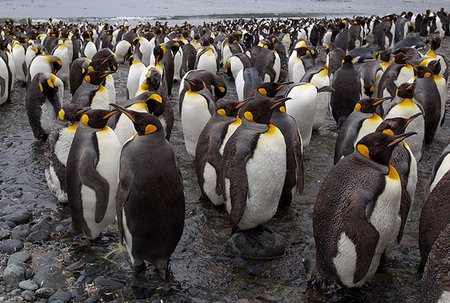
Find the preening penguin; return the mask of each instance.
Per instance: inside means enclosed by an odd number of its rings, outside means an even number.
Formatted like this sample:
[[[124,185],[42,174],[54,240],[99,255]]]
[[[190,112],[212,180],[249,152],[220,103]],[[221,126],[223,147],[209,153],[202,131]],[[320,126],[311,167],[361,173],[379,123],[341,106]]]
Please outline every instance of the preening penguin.
[[[129,111],[115,104],[110,104],[116,107],[134,123],[137,134],[123,146],[120,159],[119,185],[117,190],[116,205],[120,238],[125,244],[133,267],[138,270],[145,269],[145,260],[153,263],[162,279],[167,279],[169,274],[168,264],[171,255],[175,249],[183,233],[185,213],[185,203],[181,173],[177,165],[174,150],[165,138],[164,132],[160,121],[151,114]]]
[[[119,161],[121,146],[114,131],[106,125],[109,117],[118,111],[112,110],[91,109],[83,114],[76,132],[68,155],[66,171],[66,185],[68,200],[70,207],[72,220],[69,232],[73,234],[83,232],[88,238],[93,239],[97,238],[102,229],[113,223],[116,213],[114,206],[115,196],[117,191],[119,166]]]
[[[404,139],[415,133],[409,133],[396,136],[380,133],[371,133],[359,141],[354,152],[341,160],[332,168],[323,181],[317,197],[313,215],[313,226],[316,249],[316,264],[310,281],[313,285],[323,288],[330,286],[336,286],[357,287],[361,286],[375,274],[379,264],[381,254],[392,247],[396,242],[401,223],[398,215],[400,209],[402,189],[399,175],[395,169],[390,163],[391,154],[394,147]]]
[[[30,64],[28,71],[27,78],[27,83],[31,83],[34,77],[37,73],[49,73],[56,74],[60,69],[62,65],[61,61],[58,57],[54,56],[46,55],[38,55],[40,56],[36,56]]]
[[[30,125],[32,129],[35,138],[45,140],[50,132],[53,124],[61,108],[63,102],[62,98],[64,83],[53,74],[47,73],[39,73],[34,76],[32,81],[27,88],[26,101],[25,105]]]

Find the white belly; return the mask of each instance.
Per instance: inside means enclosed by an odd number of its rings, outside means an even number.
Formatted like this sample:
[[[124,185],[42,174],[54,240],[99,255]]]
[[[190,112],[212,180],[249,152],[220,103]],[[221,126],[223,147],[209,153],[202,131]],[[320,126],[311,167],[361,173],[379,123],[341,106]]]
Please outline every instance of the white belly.
[[[199,135],[208,121],[210,119],[211,115],[208,109],[208,105],[207,101],[204,97],[197,93],[187,92],[184,97],[181,112],[181,120],[184,139],[187,152],[191,155],[195,157],[195,151]]]
[[[244,92],[245,82],[243,78],[243,70],[240,70],[235,78],[236,93],[237,92],[239,102],[244,100]]]
[[[72,143],[75,133],[76,128],[72,127],[68,128],[65,128],[60,131],[58,140],[56,141],[54,149],[57,158],[65,167],[67,164],[67,160],[68,156]]]
[[[57,176],[55,171],[53,165],[50,165],[49,167],[45,169],[44,173],[47,183],[48,187],[52,193],[58,200],[58,201],[62,203],[66,203],[68,201],[67,194],[67,193],[63,191],[61,187],[61,183]],[[64,182],[64,180],[61,181]]]
[[[297,57],[295,57],[292,61],[292,65],[290,65],[291,69],[289,71],[289,80],[295,82],[300,82],[300,81],[303,77],[305,75],[306,71],[303,64],[302,60]]]
[[[0,105],[4,103],[7,99],[9,95],[8,89],[9,77],[7,66],[5,62],[0,57],[0,76],[4,78],[5,80],[5,90],[4,88],[5,93],[2,95],[0,95]],[[1,91],[1,86],[0,89]]]
[[[136,96],[136,92],[138,91],[139,87],[139,81],[142,73],[146,68],[144,64],[140,63],[135,63],[131,65],[128,75],[127,80],[127,87],[129,95],[129,98],[132,98]]]
[[[56,74],[56,76],[60,78],[64,83],[68,84],[69,78],[69,74],[71,59],[73,58],[69,58],[69,54],[68,51],[67,46],[63,45],[65,46],[61,46],[56,49],[55,48],[54,55],[56,56],[61,60],[62,64],[61,68],[60,68]]]
[[[108,92],[104,86],[100,86],[99,90],[97,91],[92,99],[91,106],[92,109],[101,109],[108,110],[110,109],[109,100],[109,96]]]
[[[40,120],[41,126],[45,133],[49,134],[51,130],[56,117],[56,114],[54,109],[50,102],[47,99],[44,104],[41,107],[41,115]]]
[[[176,81],[180,81],[181,79],[181,68],[183,56],[181,48],[180,49],[175,55],[174,60],[174,80]]]
[[[429,192],[431,193],[432,191],[442,178],[450,169],[450,154],[447,154],[447,155],[443,160],[435,175],[435,176],[430,186],[430,188]]]
[[[109,103],[116,103],[116,93],[114,79],[112,75],[108,75],[106,78],[105,85],[105,87],[107,91],[109,99]]]
[[[133,243],[132,236],[129,230],[125,212],[122,208],[122,214],[121,212],[122,218],[122,223],[123,233],[124,243],[127,250],[129,256],[133,265],[135,264],[135,261],[132,253],[132,249]]]
[[[97,50],[95,44],[92,42],[88,42],[84,50],[84,55],[90,60],[92,60],[92,57],[96,54]]]
[[[207,161],[205,164],[203,175],[205,181],[204,182],[203,189],[205,193],[212,203],[217,206],[223,204],[224,202],[223,195],[221,196],[217,195],[216,191],[216,187],[217,175],[215,168],[210,164]]]
[[[21,81],[19,82],[26,82],[26,74],[25,74],[22,66],[25,61],[25,50],[23,46],[19,44],[18,44],[13,47],[12,57],[13,56],[16,73],[16,80]]]
[[[383,121],[382,118],[377,115],[373,118],[365,119],[362,124],[357,137],[354,143],[354,147],[356,147],[357,142],[362,138],[368,134],[374,132],[377,128]]]
[[[199,58],[197,66],[197,69],[201,69],[206,70],[212,73],[212,74],[216,74],[217,72],[217,67],[216,58],[213,52],[214,51],[207,51]]]
[[[396,80],[393,82],[395,83],[397,87],[404,83],[408,82],[410,79],[414,77],[414,72],[413,68],[409,67],[405,67],[401,69],[398,75]]]
[[[338,242],[338,251],[337,255],[333,259],[333,263],[336,269],[337,274],[341,280],[343,284],[350,287],[354,285],[353,280],[356,269],[356,262],[357,258],[356,247],[350,238],[343,231]]]

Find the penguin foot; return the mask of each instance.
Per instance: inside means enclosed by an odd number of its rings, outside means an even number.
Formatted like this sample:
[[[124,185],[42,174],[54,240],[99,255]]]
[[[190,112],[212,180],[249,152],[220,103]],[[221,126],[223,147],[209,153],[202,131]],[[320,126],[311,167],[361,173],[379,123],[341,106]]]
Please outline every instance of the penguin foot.
[[[251,245],[253,247],[257,246],[264,247],[263,243],[261,242],[260,237],[263,235],[264,231],[262,228],[260,228],[261,225],[257,227],[252,229],[242,231],[243,234],[247,240]]]

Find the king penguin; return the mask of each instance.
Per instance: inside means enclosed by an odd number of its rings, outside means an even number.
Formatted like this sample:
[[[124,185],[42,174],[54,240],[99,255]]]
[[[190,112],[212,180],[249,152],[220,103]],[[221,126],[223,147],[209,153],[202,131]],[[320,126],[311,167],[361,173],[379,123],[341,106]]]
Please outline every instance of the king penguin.
[[[118,183],[119,161],[121,146],[114,131],[107,126],[108,118],[118,111],[112,110],[91,109],[83,114],[76,132],[68,155],[66,171],[66,185],[68,200],[71,211],[72,222],[69,232],[75,234],[82,232],[90,239],[97,238],[102,229],[113,223],[116,215],[114,204]]]
[[[183,232],[185,215],[185,200],[183,190],[183,182],[180,170],[177,164],[174,150],[165,138],[164,131],[160,122],[157,118],[148,113],[133,112],[116,105],[111,105],[116,107],[132,121],[137,132],[136,136],[131,139],[123,146],[120,157],[119,185],[117,190],[116,205],[120,238],[125,244],[133,267],[138,270],[146,269],[144,261],[150,261],[156,268],[161,279],[166,280],[169,275],[169,260],[179,241]]]
[[[390,163],[391,154],[394,147],[406,137],[415,133],[409,133],[396,136],[380,133],[371,133],[361,139],[357,144],[354,152],[338,162],[325,177],[320,188],[314,208],[313,217],[313,228],[316,247],[316,264],[310,282],[315,286],[325,288],[333,286],[360,287],[374,276],[379,264],[381,254],[396,243],[397,236],[401,223],[398,215],[400,209],[402,189],[399,174]]]
[[[73,96],[80,85],[82,84],[83,80],[87,73],[90,62],[87,58],[83,57],[82,57],[73,61],[73,62],[70,68],[69,78],[70,88],[71,95]]]
[[[56,74],[59,70],[61,68],[62,64],[61,60],[57,57],[56,56],[44,55],[38,55],[40,56],[36,56],[30,64],[27,75],[27,83],[31,83],[34,77],[37,73],[49,73]]]

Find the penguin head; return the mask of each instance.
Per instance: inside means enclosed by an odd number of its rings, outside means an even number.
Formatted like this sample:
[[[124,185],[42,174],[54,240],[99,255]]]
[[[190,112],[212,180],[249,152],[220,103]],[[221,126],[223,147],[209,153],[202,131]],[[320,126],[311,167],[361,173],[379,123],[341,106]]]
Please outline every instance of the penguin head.
[[[428,78],[433,76],[433,70],[426,66],[419,66],[415,72],[417,77],[420,78]]]
[[[430,47],[432,51],[435,51],[436,50],[441,46],[442,42],[440,38],[438,37],[434,37],[431,41]]]
[[[133,123],[138,135],[141,136],[149,135],[156,132],[163,130],[163,127],[159,119],[153,115],[149,113],[139,112],[129,110],[119,105],[111,103],[110,105],[116,108],[130,119]]]
[[[415,83],[404,83],[400,85],[397,90],[397,96],[401,97],[402,98],[406,98],[410,99],[414,97]]]
[[[151,69],[147,72],[145,80],[143,84],[144,86],[145,84],[144,90],[151,90],[156,91],[160,87],[161,79],[161,75],[156,68],[149,68]]]
[[[90,109],[82,114],[81,121],[84,125],[90,128],[99,129],[103,129],[106,125],[108,121],[109,117],[110,117],[119,111],[115,109],[111,111],[107,110],[99,109]]]
[[[78,122],[86,111],[90,110],[92,108],[87,107],[83,107],[77,104],[73,103],[69,103],[64,105],[58,114],[59,119],[65,121],[74,122]]]
[[[143,94],[146,99],[145,104],[146,102],[147,106],[148,112],[156,116],[159,116],[164,112],[165,108],[165,104],[161,95],[153,91],[148,91]]]
[[[270,82],[267,82],[263,83],[258,87],[256,91],[263,96],[272,98],[276,96],[276,95],[279,91],[281,89],[287,85],[291,83],[292,82],[286,83],[278,83]]]
[[[185,79],[185,81],[190,89],[192,91],[196,92],[202,90],[204,87],[205,89],[205,84],[202,80],[198,79]]]
[[[349,55],[347,55],[343,58],[342,63],[342,65],[352,65],[354,64],[353,57]]]
[[[160,62],[164,57],[166,52],[166,48],[162,45],[156,45],[153,51],[153,56],[154,54],[155,60],[156,62]]]
[[[396,145],[404,139],[417,133],[411,132],[405,134],[401,134],[396,136],[382,133],[373,132],[363,137],[356,145],[356,152],[373,161],[380,164],[388,166],[390,158],[391,158],[392,152]]]
[[[300,58],[302,56],[306,55],[308,52],[308,48],[304,46],[302,46],[295,49],[296,52],[297,50],[297,57]]]
[[[406,62],[409,58],[408,56],[401,52],[400,52],[396,54],[392,59],[393,62],[397,64],[405,64]]]
[[[39,73],[34,77],[38,79],[39,87],[39,89],[43,95],[44,95],[49,99],[55,99],[59,103],[58,91],[59,89],[62,85],[61,80],[58,79],[54,74],[46,73]]]
[[[62,66],[62,61],[56,56],[52,56],[48,55],[46,56],[45,56],[49,63],[52,67],[52,73],[55,74],[59,71]]]
[[[93,56],[91,61],[89,65],[96,71],[104,71],[109,70],[114,72],[117,71],[118,65],[117,66],[116,56],[109,48],[105,48],[100,50]]]
[[[428,63],[427,67],[430,68],[434,75],[439,75],[441,68],[440,59],[438,60],[433,60]]]
[[[408,119],[400,117],[386,119],[377,127],[376,132],[384,133],[392,135],[399,135],[403,133],[408,125],[416,118],[422,115],[422,113],[420,112],[408,118]]]
[[[226,117],[236,117],[240,108],[238,108],[239,102],[235,101],[230,101],[226,100],[228,101],[223,101],[219,102],[216,112],[218,114],[221,116]]]
[[[214,86],[214,97],[216,102],[221,98],[222,98],[226,95],[227,91],[227,88],[225,82],[224,83],[216,86]]]
[[[366,98],[362,99],[355,105],[355,109],[360,112],[365,113],[374,113],[379,104],[380,104],[385,101],[393,99],[390,97],[388,98]]]
[[[270,124],[271,117],[274,110],[287,99],[278,99],[263,97],[255,97],[239,104],[236,108],[241,108],[239,112],[239,116],[245,120],[257,123],[264,124]]]
[[[85,75],[84,80],[89,83],[95,85],[103,85],[105,81],[105,79],[110,73],[106,71],[96,71],[91,69],[91,66],[88,70],[87,74]]]
[[[385,50],[383,51],[378,53],[378,57],[381,61],[386,62],[390,62],[391,56],[391,51],[389,50]]]

